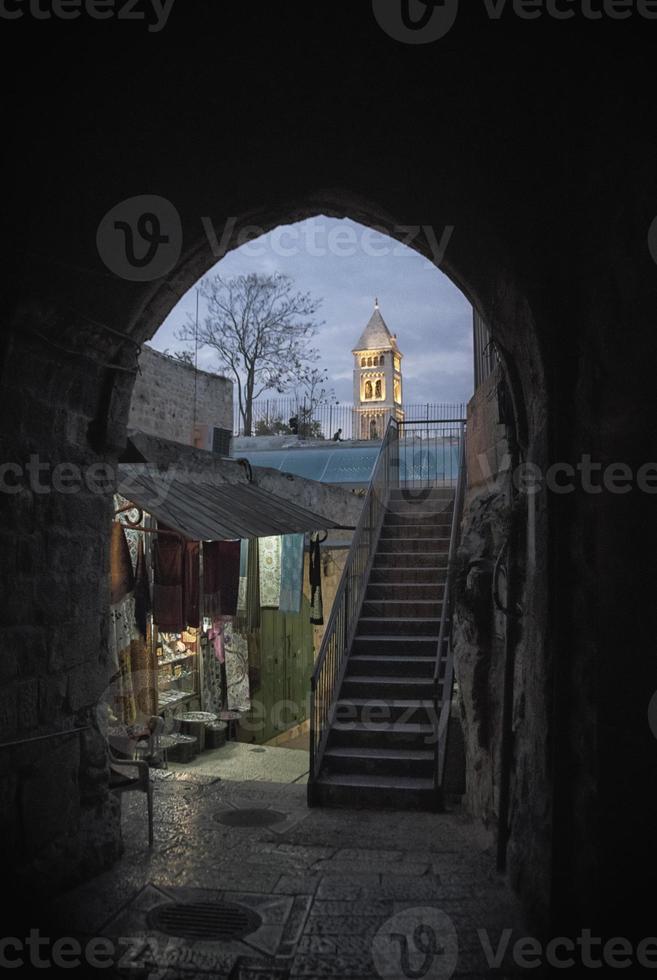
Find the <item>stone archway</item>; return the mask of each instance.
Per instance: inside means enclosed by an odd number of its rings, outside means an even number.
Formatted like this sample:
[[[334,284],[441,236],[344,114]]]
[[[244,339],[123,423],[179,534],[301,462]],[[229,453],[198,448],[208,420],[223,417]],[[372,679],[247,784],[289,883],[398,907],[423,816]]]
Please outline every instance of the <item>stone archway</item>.
[[[277,10],[262,10],[256,30],[246,8],[225,12],[219,42],[215,23],[206,11],[187,12],[196,47],[180,55],[194,70],[161,72],[170,41],[108,33],[109,48],[81,50],[75,33],[43,53],[40,63],[50,82],[25,76],[14,121],[16,174],[9,203],[15,267],[6,317],[11,329],[2,341],[2,446],[6,461],[23,467],[31,454],[86,467],[117,458],[124,431],[135,345],[148,337],[180,296],[211,264],[200,218],[222,229],[231,215],[267,227],[321,211],[388,228],[401,225],[455,230],[441,265],[487,320],[508,365],[516,400],[527,407],[525,456],[539,466],[589,453],[638,466],[653,453],[655,268],[645,241],[655,211],[655,146],[646,125],[653,56],[636,35],[628,55],[598,33],[559,45],[559,72],[554,69],[554,47],[464,11],[454,33],[436,46],[404,46],[377,29],[368,4],[357,5],[346,31],[342,12],[318,4],[276,49]],[[652,644],[656,627],[654,603],[644,601],[652,576],[649,496],[546,497],[537,516],[533,658],[523,666],[526,683],[511,864],[532,869],[519,883],[526,908],[544,925],[548,915],[594,927],[605,912],[620,934],[648,816],[653,813],[654,744],[645,720],[646,704],[657,683]],[[24,488],[3,496],[2,737],[5,742],[81,722],[102,681],[107,549],[108,500],[91,492],[44,494]],[[54,876],[96,869],[113,854],[117,829],[103,788],[103,748],[95,738],[33,755],[22,749],[1,760],[5,839],[27,874],[48,857]],[[183,257],[161,283],[119,281],[102,264],[94,248],[98,224],[116,203],[146,191],[166,197],[182,216]],[[244,54],[263,67],[268,84],[258,86],[244,71]],[[242,80],[230,89],[217,77],[217,44],[224,77]],[[631,651],[632,670],[618,671],[619,651]],[[296,71],[279,71],[284,56]],[[79,66],[74,78],[62,64]]]

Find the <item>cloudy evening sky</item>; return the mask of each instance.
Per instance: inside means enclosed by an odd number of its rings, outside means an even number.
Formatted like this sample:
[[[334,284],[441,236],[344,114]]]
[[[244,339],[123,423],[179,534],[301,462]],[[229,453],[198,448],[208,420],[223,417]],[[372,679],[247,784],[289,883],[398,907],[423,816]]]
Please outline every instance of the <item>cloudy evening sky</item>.
[[[321,353],[320,366],[326,367],[338,401],[352,402],[353,347],[371,315],[376,295],[389,330],[396,335],[403,355],[404,403],[467,402],[473,390],[472,338],[472,313],[470,304],[450,280],[425,258],[402,244],[347,219],[318,217],[270,232],[228,254],[209,272],[228,277],[251,272],[266,273],[280,272],[292,277],[296,289],[324,299],[316,318],[323,322],[313,343]],[[195,312],[196,292],[194,288],[185,295],[164,322],[150,344],[159,350],[191,349],[175,339],[175,330]],[[199,368],[224,373],[211,349],[199,350]],[[201,296],[200,318],[206,313]]]

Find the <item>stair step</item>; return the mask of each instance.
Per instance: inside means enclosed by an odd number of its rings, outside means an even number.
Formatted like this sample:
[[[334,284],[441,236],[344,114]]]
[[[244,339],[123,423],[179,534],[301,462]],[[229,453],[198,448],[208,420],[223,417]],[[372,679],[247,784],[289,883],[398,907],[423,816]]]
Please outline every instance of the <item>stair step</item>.
[[[421,527],[446,524],[447,526],[451,526],[453,512],[453,508],[449,508],[432,511],[422,511],[412,510],[407,512],[398,510],[388,510],[384,518],[384,526],[413,527]]]
[[[426,601],[441,602],[444,590],[444,583],[422,583],[393,581],[385,583],[369,583],[365,595],[365,602],[378,601]]]
[[[434,810],[438,808],[432,778],[322,772],[313,789],[315,802],[319,805],[344,807],[401,810],[415,809]]]
[[[357,636],[367,635],[372,636],[380,635],[391,636],[400,635],[406,638],[413,636],[438,637],[440,622],[440,617],[404,617],[390,618],[361,616],[357,625]]]
[[[419,636],[387,635],[383,634],[375,635],[362,634],[355,637],[350,655],[365,654],[373,654],[383,657],[392,656],[404,659],[408,656],[414,656],[429,657],[435,661],[438,651],[438,636]]]
[[[397,721],[415,722],[420,725],[429,725],[436,721],[436,709],[431,696],[432,688],[421,698],[401,696],[389,692],[383,696],[368,692],[363,696],[352,696],[341,691],[339,699],[335,702],[335,713],[332,727],[336,729],[348,729],[356,722],[394,725]]]
[[[451,527],[451,522],[436,524],[405,524],[390,523],[385,521],[381,530],[381,540],[403,538],[421,539],[423,540],[444,539],[449,540]]]
[[[400,537],[381,537],[378,542],[376,554],[399,553],[430,553],[443,554],[448,552],[450,537],[424,537],[420,538]]]
[[[381,551],[377,549],[374,560],[374,570],[394,568],[402,569],[406,568],[413,569],[430,568],[437,572],[447,566],[447,552],[422,551],[390,552]]]
[[[336,746],[325,751],[322,768],[322,774],[334,774],[339,773],[359,775],[376,775],[385,777],[406,776],[425,778],[433,778],[435,763],[435,755],[433,749],[397,749]]]
[[[406,567],[391,563],[388,567],[381,565],[373,567],[370,576],[369,585],[390,584],[408,585],[419,584],[423,585],[446,582],[447,566],[428,565],[424,567]]]
[[[434,656],[418,656],[410,655],[404,656],[369,654],[353,654],[349,657],[345,679],[368,676],[385,677],[393,677],[410,675],[414,678],[431,679],[434,673],[436,660],[434,651]]]
[[[386,725],[390,728],[399,722],[431,725],[435,720],[436,710],[432,699],[425,699],[389,697],[385,698],[373,697],[353,697],[345,698],[341,696],[335,703],[335,712],[332,730],[350,730],[355,723]]]
[[[328,736],[327,749],[337,747],[391,749],[412,749],[417,751],[432,750],[435,742],[435,727],[428,721],[406,721],[400,720],[383,722],[355,720],[349,724],[332,726]]]
[[[440,618],[443,602],[439,599],[418,599],[390,598],[374,600],[366,598],[363,603],[361,617],[405,619],[424,619],[436,617]]]

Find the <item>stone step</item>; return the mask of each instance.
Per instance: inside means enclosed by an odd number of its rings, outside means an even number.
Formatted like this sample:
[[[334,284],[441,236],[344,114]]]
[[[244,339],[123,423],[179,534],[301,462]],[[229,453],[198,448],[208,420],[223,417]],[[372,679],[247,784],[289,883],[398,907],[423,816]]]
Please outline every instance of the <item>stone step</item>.
[[[375,636],[380,635],[409,637],[413,636],[438,637],[440,625],[440,617],[403,617],[391,618],[360,616],[356,630],[356,636]]]
[[[336,703],[332,731],[349,731],[354,724],[375,725],[387,724],[391,726],[398,722],[411,723],[422,725],[431,725],[437,721],[433,699],[401,698],[352,697],[347,699],[340,697]]]
[[[391,619],[411,619],[418,618],[423,619],[440,618],[442,611],[442,598],[425,599],[390,598],[373,600],[365,598],[361,611],[361,617],[367,617]]]
[[[438,653],[438,635],[417,635],[413,636],[384,634],[376,635],[362,634],[355,636],[351,651],[351,655],[363,654],[384,657],[391,656],[401,658],[417,656],[435,659]],[[445,648],[448,643],[445,639]]]
[[[381,531],[381,536],[380,540],[386,540],[390,538],[409,539],[429,539],[444,538],[449,539],[451,527],[451,523],[433,524],[406,524],[390,523],[384,522]]]
[[[410,569],[431,568],[436,574],[447,565],[447,552],[440,553],[427,551],[388,552],[377,550],[374,559],[373,570],[394,568],[401,569]],[[372,582],[377,578],[371,577]]]
[[[365,596],[365,602],[396,601],[425,601],[442,602],[445,582],[434,582],[420,583],[394,580],[389,582],[368,583]]]
[[[435,642],[434,645],[434,656],[421,656],[407,655],[397,656],[393,654],[381,655],[374,653],[351,654],[348,660],[345,678],[368,676],[388,676],[392,677],[409,675],[414,678],[432,678],[435,670]]]
[[[364,775],[407,776],[432,779],[435,765],[435,755],[433,749],[401,749],[336,746],[325,751],[322,768],[322,772],[327,774],[338,773],[347,773]]]
[[[390,553],[433,553],[446,554],[449,549],[450,537],[424,537],[420,538],[402,537],[383,537],[378,540],[376,557]]]
[[[361,808],[370,808],[380,810],[434,810],[438,809],[432,778],[422,778],[341,773],[322,773],[314,785],[314,800],[316,805]]]
[[[350,673],[345,675],[340,692],[340,700],[347,700],[355,698],[386,699],[392,698],[425,700],[433,698],[433,671],[429,674],[417,676],[408,676],[404,674],[364,674]]]
[[[401,488],[394,488],[390,490],[389,500],[392,501],[402,500],[406,501],[427,500],[453,500],[455,496],[455,487],[450,485],[443,487],[425,487],[409,485]]]
[[[426,585],[436,583],[445,584],[447,573],[447,566],[428,565],[424,567],[406,567],[392,564],[388,567],[380,565],[372,568],[369,580],[369,587],[377,586],[382,584],[389,585],[411,585],[415,584]]]
[[[403,527],[443,525],[451,526],[453,510],[453,508],[447,508],[443,510],[420,511],[416,509],[410,509],[406,510],[388,510],[384,518],[384,526],[396,526]]]

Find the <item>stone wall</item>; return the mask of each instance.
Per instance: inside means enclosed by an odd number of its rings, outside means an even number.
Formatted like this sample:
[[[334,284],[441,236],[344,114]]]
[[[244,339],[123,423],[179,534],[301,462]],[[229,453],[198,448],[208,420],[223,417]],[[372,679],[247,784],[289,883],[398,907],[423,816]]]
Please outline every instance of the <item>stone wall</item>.
[[[14,343],[2,366],[3,461],[13,467],[0,496],[2,514],[0,584],[3,599],[0,605],[0,743],[21,743],[0,749],[0,851],[12,884],[12,903],[28,902],[32,908],[38,897],[80,877],[95,874],[118,856],[121,847],[118,800],[110,792],[106,745],[96,721],[96,707],[109,682],[108,644],[108,532],[112,515],[112,487],[94,467],[113,463],[112,451],[99,455],[92,447],[98,431],[97,413],[106,414],[122,383],[117,372],[110,386],[103,371],[50,350],[27,336]],[[24,384],[27,376],[33,380],[29,391]]]
[[[542,567],[535,553],[535,534],[546,500],[519,491],[524,485],[515,468],[523,459],[514,457],[515,431],[507,378],[500,365],[478,388],[468,407],[466,452],[467,480],[461,540],[457,560],[453,638],[456,676],[459,689],[458,700],[465,738],[466,772],[465,808],[479,821],[491,845],[498,840],[501,821],[508,831],[507,868],[515,888],[523,895],[532,895],[531,916],[541,921],[546,911],[539,896],[547,891],[547,867],[537,859],[528,869],[526,854],[537,848],[549,853],[548,828],[551,817],[551,796],[547,772],[547,755],[540,749],[541,732],[548,730],[536,698],[536,689],[547,683],[544,595],[540,587]],[[504,814],[499,803],[504,778],[502,753],[506,658],[513,668],[513,685],[510,697],[512,757],[508,764],[509,803]],[[497,578],[497,596],[502,606],[519,605],[520,616],[509,619],[493,600],[495,568],[498,558],[501,571]],[[531,823],[527,819],[529,798],[535,808]],[[513,575],[513,590],[506,588]]]
[[[130,407],[129,426],[144,432],[186,444],[194,444],[194,423],[225,429],[233,433],[233,382],[226,377],[204,371],[195,371],[193,366],[144,346],[139,357],[140,374],[136,378]]]

